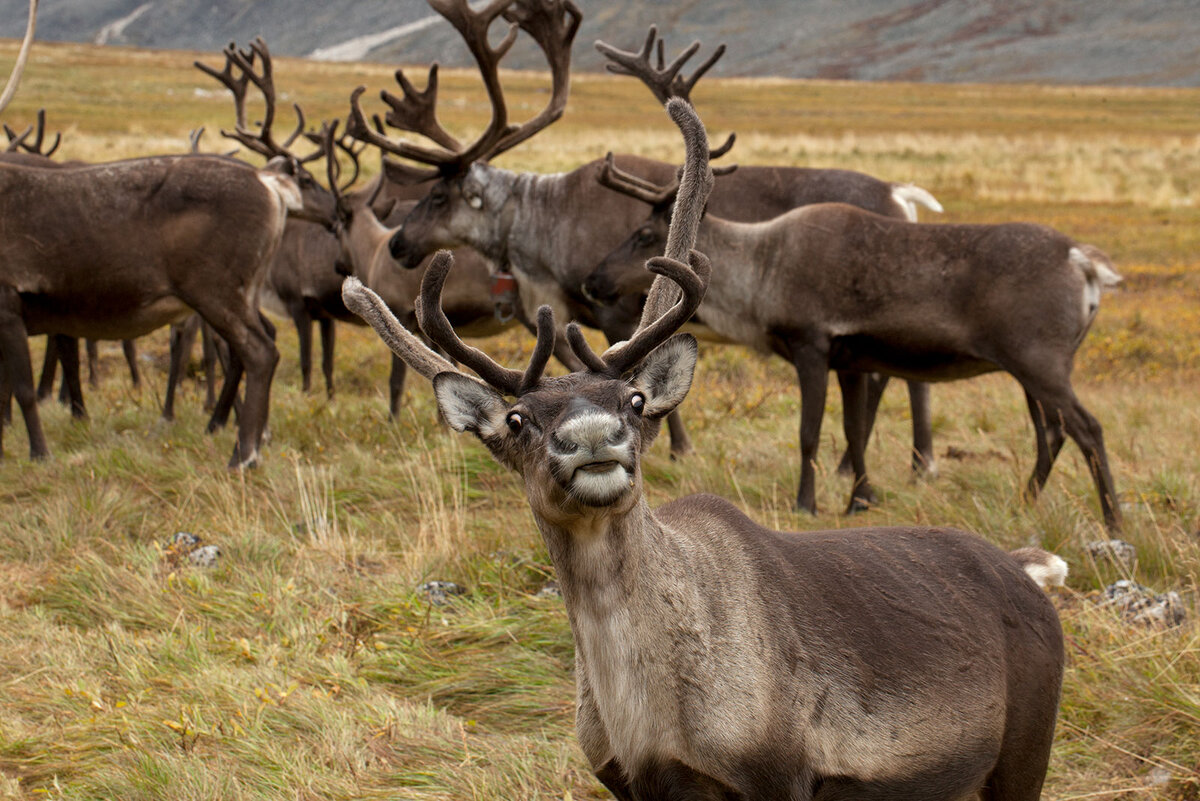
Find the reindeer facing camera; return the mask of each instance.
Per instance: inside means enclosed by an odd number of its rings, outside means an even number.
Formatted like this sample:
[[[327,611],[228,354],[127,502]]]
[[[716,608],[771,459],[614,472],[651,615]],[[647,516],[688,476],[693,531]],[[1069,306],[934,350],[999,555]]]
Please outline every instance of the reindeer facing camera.
[[[640,459],[665,415],[685,399],[698,355],[694,337],[674,333],[701,303],[711,273],[708,260],[690,248],[711,181],[705,130],[688,103],[672,99],[667,109],[684,134],[688,157],[665,255],[646,264],[657,275],[640,326],[632,338],[596,355],[573,326],[568,341],[587,369],[559,377],[542,376],[554,343],[553,313],[545,306],[538,314],[538,345],[525,371],[508,370],[456,337],[438,303],[452,258],[441,253],[427,271],[417,309],[425,335],[481,378],[460,371],[400,325],[379,299],[352,277],[343,286],[347,306],[365,318],[397,354],[433,383],[439,407],[453,429],[474,432],[498,460],[522,475],[530,505],[557,571],[576,646],[578,697],[577,733],[597,776],[619,799],[779,799],[888,798],[959,799],[981,791],[988,799],[1037,799],[1051,747],[1063,667],[1062,635],[1057,615],[1038,583],[1062,582],[1066,564],[1038,548],[1005,553],[976,536],[947,529],[904,527],[789,533],[766,530],[717,496],[689,496],[651,511],[643,495]]]

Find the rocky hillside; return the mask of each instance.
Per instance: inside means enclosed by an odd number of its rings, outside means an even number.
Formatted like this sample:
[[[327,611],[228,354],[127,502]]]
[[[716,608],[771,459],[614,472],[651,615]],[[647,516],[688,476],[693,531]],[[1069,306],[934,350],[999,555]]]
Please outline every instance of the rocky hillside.
[[[1200,85],[1200,17],[1195,0],[1155,0],[1151,2],[1080,2],[1076,0],[755,0],[751,3],[728,0],[577,0],[586,15],[576,46],[576,68],[592,71],[600,66],[591,44],[597,38],[632,48],[650,23],[658,23],[675,47],[697,39],[709,44],[726,41],[730,50],[713,74],[950,82],[1032,82],[1177,86]],[[276,53],[329,59],[466,64],[469,59],[450,28],[421,0],[329,0],[320,4],[275,0],[41,0],[39,38],[161,48],[213,50],[232,40],[244,42],[255,35],[263,35]],[[27,7],[25,0],[0,0],[0,36],[20,36]],[[510,57],[511,66],[540,67],[536,52],[517,50]]]

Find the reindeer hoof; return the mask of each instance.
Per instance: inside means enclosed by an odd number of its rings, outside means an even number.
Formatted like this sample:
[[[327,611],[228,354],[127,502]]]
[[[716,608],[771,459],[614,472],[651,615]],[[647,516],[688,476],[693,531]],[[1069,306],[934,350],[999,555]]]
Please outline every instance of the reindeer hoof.
[[[866,498],[855,496],[851,499],[846,511],[846,515],[852,515],[868,511],[876,505],[875,497],[871,496]]]

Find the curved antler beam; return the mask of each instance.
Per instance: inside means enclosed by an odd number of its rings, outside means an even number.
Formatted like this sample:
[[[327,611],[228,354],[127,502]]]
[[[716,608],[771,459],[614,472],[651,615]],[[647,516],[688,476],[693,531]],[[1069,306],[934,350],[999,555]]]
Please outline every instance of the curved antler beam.
[[[362,284],[358,278],[352,276],[345,279],[342,286],[342,298],[347,307],[369,324],[394,353],[431,382],[436,375],[445,372],[459,372],[455,366],[437,354],[403,326],[377,294]]]
[[[495,389],[509,395],[519,395],[525,379],[522,373],[501,366],[480,350],[463,342],[454,331],[441,306],[441,291],[453,261],[453,255],[448,251],[442,250],[437,253],[423,277],[420,294],[416,300],[415,309],[419,326],[432,342],[438,345],[453,359],[470,368]],[[542,339],[539,314],[539,348]]]

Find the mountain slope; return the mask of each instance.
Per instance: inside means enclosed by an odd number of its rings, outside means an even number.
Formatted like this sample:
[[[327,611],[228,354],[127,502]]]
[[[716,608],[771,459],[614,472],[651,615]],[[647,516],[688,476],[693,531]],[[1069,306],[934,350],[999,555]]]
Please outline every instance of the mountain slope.
[[[697,38],[710,47],[723,40],[730,49],[713,74],[950,82],[1028,82],[1200,86],[1200,18],[1194,0],[1156,0],[1152,3],[1049,0],[756,0],[752,5],[731,0],[578,0],[586,16],[574,49],[577,70],[599,70],[601,62],[591,46],[597,37],[626,48],[638,45],[648,24],[658,23],[675,49]],[[257,34],[265,37],[275,53],[336,59],[469,64],[469,58],[453,30],[421,0],[338,0],[301,6],[292,0],[41,0],[38,35],[45,40],[90,41],[146,47],[216,50],[232,40],[244,43]],[[0,0],[0,36],[21,36],[27,5],[23,0]],[[527,47],[514,50],[507,63],[514,67],[541,67],[539,55]]]

